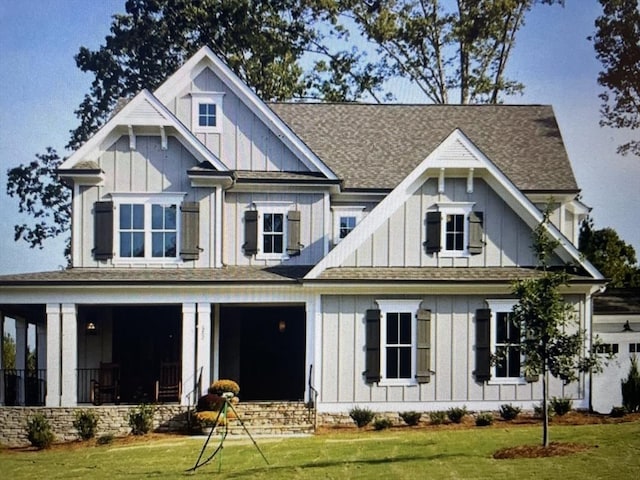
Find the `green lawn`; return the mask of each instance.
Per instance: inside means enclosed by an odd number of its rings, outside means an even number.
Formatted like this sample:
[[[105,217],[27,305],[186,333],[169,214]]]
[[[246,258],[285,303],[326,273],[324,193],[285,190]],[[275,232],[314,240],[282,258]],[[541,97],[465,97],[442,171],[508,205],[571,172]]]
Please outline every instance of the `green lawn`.
[[[541,434],[540,426],[487,428],[474,428],[467,430],[401,429],[386,431],[352,431],[301,438],[276,439],[272,438],[256,438],[257,442],[269,461],[267,465],[251,442],[243,439],[226,439],[221,465],[217,459],[193,472],[185,472],[194,464],[205,438],[175,436],[159,440],[120,445],[90,446],[70,449],[60,448],[44,451],[0,450],[0,477],[14,480],[41,478],[51,479],[89,478],[93,479],[211,477],[246,479],[295,479],[416,478],[460,479],[475,478],[506,479],[595,479],[600,478],[637,479],[640,471],[640,421],[620,424],[551,427],[551,441],[572,442],[593,446],[587,451],[564,457],[510,460],[494,460],[491,455],[498,449],[511,446],[539,443]]]

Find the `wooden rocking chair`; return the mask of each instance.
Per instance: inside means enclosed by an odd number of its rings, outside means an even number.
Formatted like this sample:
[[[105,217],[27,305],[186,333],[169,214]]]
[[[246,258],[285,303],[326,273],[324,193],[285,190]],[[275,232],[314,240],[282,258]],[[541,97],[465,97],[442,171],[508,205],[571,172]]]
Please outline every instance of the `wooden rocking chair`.
[[[162,362],[160,366],[160,375],[155,384],[155,402],[172,401],[180,401],[182,385],[181,378],[181,367],[179,362]]]
[[[91,379],[90,401],[95,405],[100,405],[106,401],[112,402],[119,406],[120,400],[120,371],[119,364],[113,363],[106,363],[100,362],[100,367],[98,375],[98,380]]]

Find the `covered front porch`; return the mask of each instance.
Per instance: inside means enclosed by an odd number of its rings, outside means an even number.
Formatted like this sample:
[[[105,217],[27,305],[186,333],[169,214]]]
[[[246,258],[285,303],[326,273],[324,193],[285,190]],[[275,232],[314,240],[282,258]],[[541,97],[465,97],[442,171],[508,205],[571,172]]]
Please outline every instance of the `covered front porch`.
[[[172,403],[191,406],[215,378],[232,378],[241,384],[243,401],[299,401],[305,399],[308,343],[305,304],[215,304],[199,302],[175,304],[48,304],[13,306],[0,305],[0,312],[15,323],[16,362],[9,368],[1,364],[0,405],[76,406],[85,404],[110,405],[149,403]]]

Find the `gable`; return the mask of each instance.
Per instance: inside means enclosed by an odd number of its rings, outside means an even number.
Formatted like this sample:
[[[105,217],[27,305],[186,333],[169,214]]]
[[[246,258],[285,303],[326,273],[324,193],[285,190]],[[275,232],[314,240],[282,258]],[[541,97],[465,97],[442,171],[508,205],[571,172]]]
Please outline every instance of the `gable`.
[[[507,246],[522,243],[522,236],[528,236],[526,246],[530,245],[530,233],[542,220],[542,214],[508,178],[460,131],[456,130],[439,145],[339,244],[309,273],[307,278],[317,278],[327,268],[359,265],[358,254],[363,266],[497,266],[523,265],[522,253],[505,260],[503,256]],[[486,250],[479,259],[470,260],[470,254],[476,254],[463,245],[461,251],[451,251],[444,263],[438,254],[440,247],[431,251],[427,248],[419,257],[415,255],[429,233],[424,230],[428,222],[426,215],[429,211],[443,212],[441,216],[443,228],[449,209],[462,207],[460,224],[465,225],[464,242],[469,241],[468,228],[464,222],[470,221],[472,211],[486,208],[498,220],[484,243],[490,245],[492,236],[496,245],[493,259],[487,257]],[[578,251],[553,225],[548,225],[549,233],[562,244],[556,251],[563,263],[572,262],[581,266],[595,278],[602,278],[595,268],[582,259]],[[414,255],[409,261],[406,253],[390,261],[395,242],[397,248],[408,250],[407,243],[412,242]],[[498,225],[505,235],[517,235],[513,238],[496,240]],[[527,256],[525,264],[534,266],[531,256]],[[435,259],[426,260],[424,254],[436,255]],[[485,217],[482,209],[479,216]],[[454,165],[450,169],[443,165]],[[509,219],[503,224],[505,215]]]

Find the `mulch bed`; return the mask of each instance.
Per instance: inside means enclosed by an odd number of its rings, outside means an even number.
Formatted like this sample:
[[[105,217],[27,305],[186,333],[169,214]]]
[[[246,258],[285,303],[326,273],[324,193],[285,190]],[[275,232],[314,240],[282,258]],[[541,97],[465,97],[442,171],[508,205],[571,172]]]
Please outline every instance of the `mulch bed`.
[[[501,449],[495,452],[493,456],[494,459],[536,458],[558,456],[564,456],[586,451],[594,447],[588,445],[572,443],[550,442],[549,446],[545,447],[541,445],[523,445]]]

